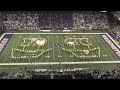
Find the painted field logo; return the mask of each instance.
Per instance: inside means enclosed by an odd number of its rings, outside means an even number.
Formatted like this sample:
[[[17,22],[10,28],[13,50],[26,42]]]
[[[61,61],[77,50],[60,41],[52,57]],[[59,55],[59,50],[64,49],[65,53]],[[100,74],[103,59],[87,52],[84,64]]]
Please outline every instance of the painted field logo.
[[[64,47],[63,43],[59,42],[56,42],[52,44],[55,46],[53,47],[60,48]]]

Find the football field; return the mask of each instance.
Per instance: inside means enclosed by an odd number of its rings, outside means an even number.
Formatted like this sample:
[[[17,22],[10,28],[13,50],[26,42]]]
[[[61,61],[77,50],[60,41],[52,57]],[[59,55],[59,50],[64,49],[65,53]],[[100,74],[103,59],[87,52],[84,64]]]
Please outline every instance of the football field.
[[[120,59],[119,58],[115,52],[108,44],[102,36],[103,35],[108,37],[108,34],[106,33],[6,33],[2,35],[1,39],[1,43],[3,43],[3,48],[1,45],[0,60],[0,65],[2,66],[6,65],[7,66],[12,65],[16,66],[39,65],[61,65],[62,67],[62,64],[69,65],[75,65],[72,67],[86,67],[88,63],[89,64],[93,67],[94,67],[94,64],[106,64],[119,63]],[[110,38],[109,39],[112,41]]]

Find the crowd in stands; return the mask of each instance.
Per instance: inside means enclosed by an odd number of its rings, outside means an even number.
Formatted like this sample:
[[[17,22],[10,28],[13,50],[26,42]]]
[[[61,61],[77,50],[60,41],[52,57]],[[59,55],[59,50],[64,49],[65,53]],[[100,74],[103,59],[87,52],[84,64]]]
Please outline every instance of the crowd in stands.
[[[36,13],[30,13],[20,12],[16,12],[14,13],[7,13],[6,16],[6,20],[3,22],[6,28],[6,29],[21,30],[27,30],[34,29],[38,29],[38,17]]]
[[[113,15],[119,19],[120,17],[120,11],[116,11],[112,12]]]
[[[41,73],[43,74],[37,72],[37,73],[33,71],[28,73],[20,74],[22,73],[6,73],[4,72],[0,73],[0,79],[120,79],[120,70],[113,70],[105,71],[97,70],[91,71],[81,70],[78,70],[74,71],[70,71],[58,72],[58,73],[53,75],[51,74],[45,74]]]
[[[112,29],[113,32],[120,32],[120,25],[115,25]]]
[[[0,20],[2,17],[3,22],[3,26],[4,25],[6,29],[22,30],[39,29],[74,29],[72,28],[79,29],[84,29],[88,30],[95,29],[107,29],[109,28],[109,24],[108,22],[106,13],[99,12],[87,11],[74,12],[70,11],[69,12],[67,11],[45,11],[29,12],[25,12],[19,11],[21,12],[0,12]]]
[[[22,74],[20,73],[11,73],[1,72],[0,75],[0,79],[31,79],[32,75],[31,75],[27,73]]]
[[[20,11],[22,12],[0,12],[1,14],[0,13],[0,18],[2,18],[3,22],[2,22],[4,26],[5,26],[7,30],[23,30],[38,29],[62,29],[66,28],[68,29],[72,29],[73,26],[72,21],[72,14],[71,12],[67,12],[67,13],[62,11],[60,12],[55,11],[55,12],[46,11],[30,12],[24,12]]]
[[[88,30],[101,29],[109,29],[109,23],[108,22],[106,13],[96,12],[75,12],[73,15],[73,20],[74,28],[77,29],[84,29]]]
[[[120,37],[120,23],[112,22],[111,25],[111,29],[110,27],[111,33],[111,35],[115,38],[117,38],[115,39],[119,41]]]

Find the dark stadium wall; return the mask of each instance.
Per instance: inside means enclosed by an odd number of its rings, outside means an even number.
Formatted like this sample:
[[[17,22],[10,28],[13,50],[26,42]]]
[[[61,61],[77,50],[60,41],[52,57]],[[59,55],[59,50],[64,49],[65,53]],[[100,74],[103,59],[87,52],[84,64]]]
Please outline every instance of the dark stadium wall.
[[[110,32],[112,32],[114,27],[116,26],[120,26],[120,22],[117,17],[116,17],[112,14],[115,12],[108,12],[107,15],[110,26]]]

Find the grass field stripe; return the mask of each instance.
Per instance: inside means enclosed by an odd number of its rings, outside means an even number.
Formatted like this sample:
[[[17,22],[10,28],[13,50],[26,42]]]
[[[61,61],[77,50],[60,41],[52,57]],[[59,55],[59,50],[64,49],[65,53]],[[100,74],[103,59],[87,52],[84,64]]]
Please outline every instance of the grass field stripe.
[[[88,37],[89,38],[86,34],[85,37]],[[88,58],[90,60],[90,58]],[[89,40],[89,39],[88,40]],[[89,42],[89,41],[88,41]],[[95,59],[96,59],[96,58]]]
[[[113,56],[112,58],[108,50],[106,49],[105,48],[101,42],[100,40],[100,42],[101,44],[105,50],[111,58],[114,62]],[[111,49],[111,48],[104,39],[103,39],[106,43],[109,48]],[[99,40],[97,37],[96,38]],[[113,50],[112,53],[114,52]]]
[[[92,66],[93,70],[94,68],[95,67],[91,64],[88,65]],[[97,44],[95,40],[92,38],[93,41]],[[97,61],[97,58],[94,59]],[[89,38],[87,35],[85,36]],[[92,51],[91,53],[93,54]],[[88,42],[89,42],[89,41],[88,40]],[[89,60],[90,60],[90,59],[89,58]]]
[[[22,39],[21,37],[18,43],[18,39],[17,40],[18,44],[17,42],[17,46],[15,47],[17,47]],[[10,61],[10,63],[12,59],[13,60],[11,57]],[[20,51],[19,53],[18,57],[20,55]],[[17,63],[18,58],[16,61]],[[17,36],[19,36],[18,34]],[[13,35],[14,35],[14,34],[13,33]]]
[[[53,45],[53,53],[54,63],[55,61],[54,52],[54,48],[55,48]],[[52,34],[52,41],[53,39],[52,45],[54,42],[54,38]]]
[[[24,57],[22,60],[23,60],[23,64],[25,60],[24,61]],[[25,39],[27,35],[24,35]],[[30,60],[28,58],[29,62],[30,64]],[[25,51],[24,56],[26,53]],[[19,53],[20,55],[20,52]]]
[[[36,61],[36,57],[35,59],[35,63],[38,63]],[[34,47],[32,44],[32,49],[33,51],[33,47]],[[32,37],[33,39],[36,35],[33,37]],[[36,53],[37,53],[37,52],[36,51]]]
[[[23,57],[23,63],[25,61]],[[23,36],[26,38],[27,35]],[[29,61],[30,64],[30,59],[28,59]],[[26,51],[25,54],[23,55],[26,55]],[[29,37],[29,36],[28,35],[28,37]]]
[[[99,40],[96,35],[94,35],[96,39],[99,41],[103,49],[104,48],[105,51],[107,52],[108,55],[108,51],[105,49],[105,47],[103,46],[103,43],[101,43],[101,40]],[[104,53],[101,51],[101,54],[104,55]],[[106,58],[106,60],[108,60],[108,58],[107,57],[103,57]],[[100,58],[101,59],[101,58]],[[102,61],[102,60],[101,61]]]
[[[41,61],[42,63],[43,54],[41,57]],[[44,38],[44,34],[43,36],[40,37],[43,38]],[[47,40],[47,42],[48,42],[48,41]],[[43,47],[42,48],[43,50]]]
[[[79,36],[76,37],[79,38]],[[84,57],[83,60],[85,60]],[[79,58],[78,61],[80,60]],[[80,36],[80,38],[81,38],[81,37]],[[80,47],[79,48],[80,50]]]
[[[81,38],[81,37],[77,35],[77,38]],[[78,62],[80,60],[78,57]],[[85,60],[84,57],[83,60]],[[80,48],[79,47],[79,49],[80,49]]]
[[[100,42],[101,44],[105,50],[109,55],[114,62],[113,56],[112,58],[109,52],[103,45],[101,41]],[[108,44],[107,46],[110,48],[111,48]],[[105,40],[103,39],[105,42],[107,42]],[[97,37],[96,38],[99,40]],[[113,50],[112,53],[114,52]],[[107,44],[108,43],[106,43],[106,44]],[[108,60],[108,59],[107,58],[107,60]]]
[[[60,50],[58,46],[59,55],[60,57]],[[57,35],[57,43],[58,41],[58,33]],[[59,57],[60,61],[58,62],[61,62],[61,57],[60,59]]]
[[[62,41],[64,45],[64,38],[63,40],[64,36],[61,35]],[[65,60],[67,63],[66,54],[63,50],[65,56]]]
[[[96,68],[92,65],[94,64],[89,63],[89,65],[91,65],[94,70]]]
[[[32,47],[32,51],[34,46],[32,45],[31,49]],[[31,62],[30,58],[29,57],[29,62]],[[32,34],[29,36],[32,37]],[[36,59],[35,57],[35,61],[36,63]]]
[[[73,62],[74,62],[72,57],[70,57],[72,61]],[[72,38],[71,35],[70,33],[70,38]],[[70,55],[73,55],[71,52]]]
[[[5,62],[7,57],[8,57],[9,52],[10,54],[11,49],[9,49],[8,53],[7,53],[5,58],[4,58],[3,62]],[[12,47],[17,39],[17,37],[13,42],[11,46],[9,47],[13,48]],[[9,43],[8,42],[8,44],[9,44]]]
[[[48,49],[49,47],[49,35],[47,36],[48,42]],[[49,60],[49,57],[48,57],[48,58],[47,61],[47,62],[51,62]],[[49,52],[48,50],[48,54],[49,55],[47,56],[50,56]]]
[[[100,42],[96,35],[94,35],[94,39],[95,38],[99,41],[101,45],[104,49],[106,52],[106,50],[101,42],[101,40]],[[93,39],[97,45],[98,46],[99,46],[97,42]],[[102,62],[101,56],[100,59]],[[101,52],[99,53],[103,53],[103,54],[105,53]],[[100,51],[101,51],[101,50],[100,49]],[[108,60],[108,59],[107,58],[107,60]]]
[[[21,40],[20,39],[19,43],[17,38],[17,43],[18,41],[16,48],[17,48],[20,42],[22,39],[21,37]],[[19,60],[17,59],[16,58],[16,63],[19,63],[17,61]],[[20,53],[20,51],[18,54],[19,57]],[[18,33],[17,36],[19,36]],[[11,60],[13,60],[12,58]],[[13,33],[13,35],[14,35],[14,34]]]

